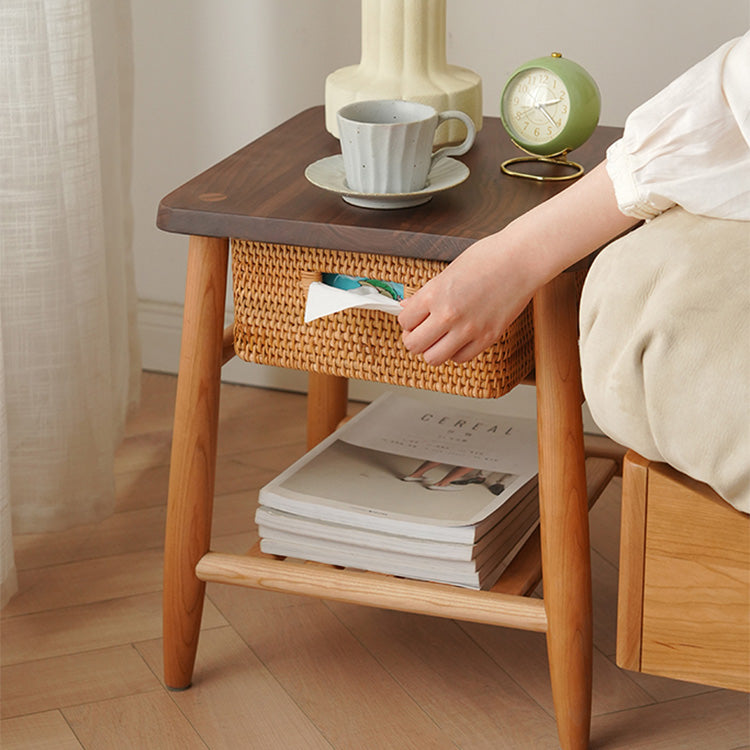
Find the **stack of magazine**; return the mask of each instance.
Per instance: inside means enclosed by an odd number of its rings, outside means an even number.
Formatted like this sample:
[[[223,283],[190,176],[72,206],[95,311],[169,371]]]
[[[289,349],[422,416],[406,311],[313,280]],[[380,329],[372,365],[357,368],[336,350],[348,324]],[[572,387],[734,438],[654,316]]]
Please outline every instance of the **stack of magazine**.
[[[532,420],[498,416],[437,405],[435,401],[389,393],[379,398],[261,489],[256,519],[264,553],[479,589],[491,587],[538,524],[536,423]]]

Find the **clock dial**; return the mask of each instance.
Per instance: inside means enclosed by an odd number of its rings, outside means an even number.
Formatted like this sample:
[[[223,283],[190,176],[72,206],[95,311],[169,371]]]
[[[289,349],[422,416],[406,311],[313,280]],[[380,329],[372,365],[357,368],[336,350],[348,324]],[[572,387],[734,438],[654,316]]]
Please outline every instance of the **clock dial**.
[[[584,167],[567,159],[567,154],[585,142],[594,131],[599,118],[601,99],[597,85],[589,73],[578,64],[553,51],[550,56],[537,58],[524,63],[511,74],[505,85],[501,96],[500,109],[502,124],[512,140],[527,156],[505,159],[501,166],[502,171],[509,175],[542,180],[572,179],[583,173]],[[534,161],[562,165],[575,171],[564,174],[534,174],[518,170],[512,165]]]
[[[507,84],[503,97],[503,105],[508,127],[514,139],[523,145],[528,144],[538,145],[550,142],[560,134],[567,124],[569,111],[569,93],[563,81],[553,72],[539,68],[530,68],[519,73]]]

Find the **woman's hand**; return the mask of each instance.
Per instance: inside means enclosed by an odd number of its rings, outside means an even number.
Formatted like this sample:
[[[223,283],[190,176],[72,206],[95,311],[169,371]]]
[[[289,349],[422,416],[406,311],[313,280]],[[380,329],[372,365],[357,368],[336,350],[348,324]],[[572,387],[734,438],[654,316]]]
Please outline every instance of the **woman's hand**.
[[[403,303],[404,308],[398,319],[404,331],[402,338],[407,349],[413,353],[423,354],[425,361],[432,365],[437,365],[449,360],[461,363],[469,360],[493,344],[525,307],[538,284],[519,249],[504,240],[504,234],[497,234],[480,240],[465,251],[441,273]]]
[[[461,363],[469,360],[494,343],[524,308],[536,290],[577,261],[634,225],[638,220],[619,212],[612,184],[603,162],[570,187],[518,218],[502,230],[473,244],[436,277],[405,302],[398,319],[404,331],[402,338],[408,351],[423,355],[427,363],[437,365],[449,360]]]

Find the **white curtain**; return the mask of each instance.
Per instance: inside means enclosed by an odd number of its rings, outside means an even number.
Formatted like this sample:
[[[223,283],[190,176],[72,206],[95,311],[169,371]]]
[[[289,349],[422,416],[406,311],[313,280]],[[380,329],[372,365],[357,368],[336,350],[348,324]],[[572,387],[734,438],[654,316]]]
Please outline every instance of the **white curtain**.
[[[129,194],[129,168],[132,110],[132,71],[129,0],[1,0],[0,7],[0,541],[1,605],[13,594],[16,584],[11,533],[39,533],[97,521],[112,513],[114,502],[113,454],[122,436],[125,418],[138,399],[140,364],[136,333]]]

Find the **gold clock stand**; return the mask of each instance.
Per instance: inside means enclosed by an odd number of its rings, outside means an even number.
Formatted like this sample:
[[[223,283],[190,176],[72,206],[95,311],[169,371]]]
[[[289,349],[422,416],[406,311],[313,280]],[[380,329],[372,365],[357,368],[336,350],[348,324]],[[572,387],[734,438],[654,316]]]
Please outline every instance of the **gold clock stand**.
[[[563,181],[577,178],[583,174],[585,170],[581,164],[567,159],[568,149],[545,156],[536,155],[526,150],[515,141],[512,141],[516,147],[523,151],[526,155],[505,160],[501,165],[502,172],[508,175],[539,181]],[[512,165],[523,163],[541,163],[550,164],[560,167],[571,169],[570,173],[559,175],[543,175],[520,171],[508,167]]]

